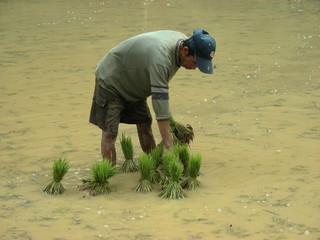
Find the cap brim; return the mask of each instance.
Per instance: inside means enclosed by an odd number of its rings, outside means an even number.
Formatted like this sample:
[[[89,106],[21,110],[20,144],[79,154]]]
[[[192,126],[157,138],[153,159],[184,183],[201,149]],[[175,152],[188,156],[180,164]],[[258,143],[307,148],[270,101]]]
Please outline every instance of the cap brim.
[[[202,72],[208,74],[213,74],[213,69],[212,60],[208,60],[200,57],[198,56],[196,56],[196,61],[198,69]]]

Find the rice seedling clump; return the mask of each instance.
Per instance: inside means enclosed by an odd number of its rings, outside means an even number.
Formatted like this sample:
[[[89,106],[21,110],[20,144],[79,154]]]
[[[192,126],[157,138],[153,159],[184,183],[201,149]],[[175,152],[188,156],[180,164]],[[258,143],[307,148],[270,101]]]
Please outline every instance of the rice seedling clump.
[[[180,184],[180,180],[182,176],[183,167],[182,165],[177,158],[174,153],[167,153],[169,154],[165,154],[164,161],[164,170],[166,175],[167,175],[168,179],[167,183],[163,186],[163,188],[159,195],[159,196],[163,198],[174,199],[178,199],[185,198],[186,196]]]
[[[162,177],[160,181],[160,184],[164,187],[170,182],[170,178],[169,163],[174,160],[177,160],[178,162],[177,156],[172,152],[166,152],[163,154],[162,167],[162,173],[163,173]]]
[[[150,192],[154,189],[153,188],[151,184],[151,179],[154,169],[154,162],[152,158],[148,155],[145,153],[143,153],[139,158],[138,164],[140,175],[140,179],[138,184],[135,190],[137,192],[143,193]]]
[[[188,168],[187,172],[188,174],[186,178],[182,183],[182,187],[187,189],[189,190],[193,190],[199,187],[200,186],[200,182],[197,178],[199,175],[201,166],[202,158],[200,154],[195,154],[197,155],[191,155],[190,159],[189,160]]]
[[[133,157],[134,153],[133,150],[133,146],[132,141],[130,137],[126,137],[123,133],[122,136],[120,138],[120,142],[121,146],[124,156],[125,160],[122,166],[121,167],[121,171],[124,172],[134,172],[138,171],[138,167],[136,163],[134,162]]]
[[[185,145],[189,145],[192,140],[193,142],[194,134],[193,129],[191,125],[187,124],[188,125],[185,125],[179,122],[178,123],[174,118],[170,119],[170,130],[173,136],[173,140],[175,144]]]
[[[190,148],[186,145],[182,145],[176,144],[175,143],[173,151],[178,157],[183,166],[183,176],[186,176],[187,174],[188,165],[190,156],[189,149]]]
[[[92,175],[91,179],[87,180],[83,180],[83,184],[80,186],[80,190],[89,190],[89,194],[93,196],[98,195],[106,194],[110,193],[113,189],[110,187],[109,180],[117,172],[116,167],[111,165],[108,159],[104,159],[103,161],[95,163],[92,167]]]
[[[162,157],[164,149],[163,148],[163,144],[159,144],[156,148],[151,151],[149,155],[153,162],[153,168],[151,174],[151,180],[150,178],[151,183],[159,183],[161,179],[160,173],[158,169],[158,168],[162,161]]]
[[[65,193],[65,189],[61,182],[62,179],[69,169],[69,165],[67,160],[66,157],[60,157],[54,160],[52,172],[53,176],[53,180],[43,191],[47,193],[47,194],[56,195],[62,194]]]

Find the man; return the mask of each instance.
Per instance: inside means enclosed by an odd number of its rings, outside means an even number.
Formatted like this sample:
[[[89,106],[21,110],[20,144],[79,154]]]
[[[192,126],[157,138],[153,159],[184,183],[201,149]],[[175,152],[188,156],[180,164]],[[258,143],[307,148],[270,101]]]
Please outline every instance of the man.
[[[118,129],[119,123],[136,124],[138,134],[141,147],[144,152],[148,153],[156,146],[151,127],[152,121],[151,114],[146,101],[147,97],[152,96],[152,103],[159,129],[165,149],[168,150],[172,149],[173,142],[169,126],[169,122],[172,117],[169,108],[169,104],[168,83],[181,66],[185,68],[194,70],[198,67],[202,72],[212,74],[212,59],[215,53],[216,47],[216,42],[204,29],[198,29],[193,32],[193,36],[188,39],[186,35],[180,32],[165,30],[146,33],[132,37],[113,48],[109,52],[98,64],[96,70],[96,81],[94,94],[90,117],[90,122],[102,129],[101,152],[103,158],[108,158],[110,162],[114,165],[116,164],[116,158],[115,143],[118,133]]]

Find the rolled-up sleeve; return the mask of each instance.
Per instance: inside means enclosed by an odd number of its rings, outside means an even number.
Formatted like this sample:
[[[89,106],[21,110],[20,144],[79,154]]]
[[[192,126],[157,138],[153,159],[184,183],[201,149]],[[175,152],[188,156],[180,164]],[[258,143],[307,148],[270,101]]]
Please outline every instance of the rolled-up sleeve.
[[[151,88],[152,103],[155,114],[156,119],[159,120],[164,120],[171,119],[172,117],[169,106],[169,97],[168,76],[169,76],[168,69],[161,65],[157,65],[152,67],[150,72]]]

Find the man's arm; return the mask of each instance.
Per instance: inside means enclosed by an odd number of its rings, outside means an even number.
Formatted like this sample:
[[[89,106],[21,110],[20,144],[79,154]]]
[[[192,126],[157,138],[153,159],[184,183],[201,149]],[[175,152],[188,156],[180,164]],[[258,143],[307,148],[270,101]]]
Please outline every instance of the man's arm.
[[[162,139],[165,150],[171,151],[170,150],[172,149],[173,143],[172,135],[171,135],[169,123],[170,120],[157,120],[158,125],[159,129]]]

